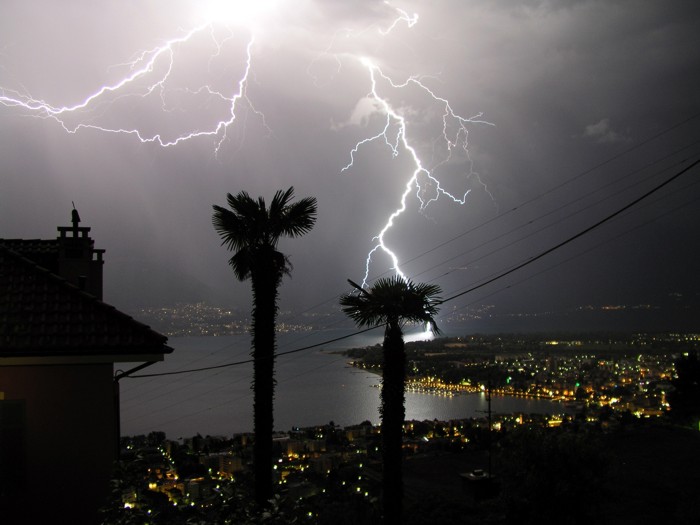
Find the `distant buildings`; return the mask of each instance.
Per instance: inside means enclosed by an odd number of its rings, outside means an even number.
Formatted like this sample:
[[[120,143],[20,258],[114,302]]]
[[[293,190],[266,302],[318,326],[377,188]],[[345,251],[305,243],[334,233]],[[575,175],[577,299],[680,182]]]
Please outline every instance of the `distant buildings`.
[[[113,376],[113,363],[118,362],[156,362],[171,352],[166,338],[102,301],[103,250],[95,248],[87,227],[80,227],[77,211],[73,210],[72,226],[58,227],[58,238],[50,240],[0,239],[0,513],[2,523],[96,523],[98,509],[109,492],[109,482],[118,444],[119,421],[118,385]]]
[[[171,337],[196,336],[217,336],[236,335],[248,333],[250,326],[249,313],[227,308],[210,305],[203,302],[196,303],[182,303],[169,306],[149,307],[144,307],[139,310],[139,317],[161,332]],[[309,324],[293,322],[286,322],[285,319],[295,317],[289,312],[280,311],[276,329],[277,333],[306,332],[314,329],[313,325]]]

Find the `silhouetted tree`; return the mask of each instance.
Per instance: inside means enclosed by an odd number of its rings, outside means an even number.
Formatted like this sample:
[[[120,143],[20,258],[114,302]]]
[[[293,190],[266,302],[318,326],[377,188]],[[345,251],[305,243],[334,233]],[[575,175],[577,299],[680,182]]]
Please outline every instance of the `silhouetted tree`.
[[[584,401],[588,399],[589,395],[587,391],[581,386],[578,386],[575,392],[575,399],[578,401]]]
[[[283,276],[291,271],[288,257],[276,249],[280,236],[297,237],[311,230],[316,220],[317,200],[309,196],[291,204],[295,189],[291,187],[285,191],[280,190],[276,192],[268,209],[262,196],[255,200],[244,191],[235,195],[227,194],[227,202],[230,209],[214,205],[213,226],[223,240],[222,244],[234,253],[229,262],[237,278],[242,281],[251,278],[253,296],[252,319],[252,341],[254,364],[253,388],[254,392],[254,431],[255,437],[253,457],[255,475],[254,490],[257,503],[262,505],[272,497],[272,443],[273,421],[275,335],[278,289]]]
[[[401,523],[401,516],[403,492],[402,471],[402,433],[405,414],[404,399],[406,372],[406,356],[402,328],[405,323],[428,323],[434,333],[439,333],[434,317],[437,313],[438,295],[441,291],[440,286],[427,284],[415,284],[395,276],[377,280],[372,289],[366,290],[350,281],[358,292],[341,296],[340,301],[343,310],[359,327],[386,325],[383,343],[383,357],[381,403],[380,411],[381,423],[383,471],[382,490],[383,494],[384,522],[392,525]]]
[[[500,442],[496,456],[497,469],[502,488],[501,496],[508,523],[544,525],[548,524],[575,525],[601,522],[601,502],[605,500],[611,458],[595,435],[545,429],[533,429],[523,428],[515,430]]]
[[[671,408],[671,412],[674,417],[688,423],[697,422],[700,417],[700,363],[697,352],[691,352],[676,360],[675,364],[676,372],[676,377],[672,382],[674,389],[669,395],[669,401]]]
[[[165,432],[159,431],[153,431],[148,434],[147,439],[149,446],[158,446],[164,443],[166,439],[166,435]]]

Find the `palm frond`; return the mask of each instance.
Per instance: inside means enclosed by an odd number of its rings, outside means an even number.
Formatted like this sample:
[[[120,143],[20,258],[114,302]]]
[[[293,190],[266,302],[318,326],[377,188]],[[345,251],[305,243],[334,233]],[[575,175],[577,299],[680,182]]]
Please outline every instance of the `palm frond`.
[[[275,194],[271,202],[269,212],[270,218],[273,220],[280,218],[284,215],[284,211],[288,206],[289,201],[293,198],[294,192],[294,188],[290,186],[286,191],[278,190]]]
[[[245,230],[240,217],[229,209],[214,205],[214,213],[212,217],[212,222],[215,229],[222,239],[222,245],[224,245],[230,250],[235,250],[240,248],[245,242],[242,234]]]
[[[232,268],[237,279],[243,281],[250,277],[253,261],[249,250],[245,249],[242,249],[235,252],[233,256],[229,260],[229,264]]]
[[[238,278],[244,279],[249,277],[258,257],[273,256],[278,253],[275,248],[281,235],[298,236],[308,232],[315,224],[317,207],[315,198],[307,197],[295,203],[289,204],[294,195],[294,188],[290,187],[287,191],[280,190],[276,192],[268,209],[263,197],[254,200],[247,192],[242,191],[235,195],[228,193],[227,198],[228,209],[217,205],[213,205],[212,225],[222,239],[222,244],[229,250],[236,252],[229,262]],[[279,258],[275,257],[273,265],[278,267],[281,274],[288,274],[291,266],[287,257],[279,253]]]
[[[395,277],[378,279],[368,291],[351,281],[349,282],[358,289],[359,293],[344,294],[340,299],[340,304],[343,312],[351,318],[359,327],[370,326],[378,326],[386,323],[400,325],[407,323],[429,323],[434,333],[439,333],[434,317],[438,312],[439,297],[436,295],[442,292],[440,286],[429,284],[420,284],[416,285],[399,277]]]
[[[292,237],[297,237],[306,234],[312,229],[316,221],[317,207],[317,199],[312,197],[307,197],[287,206],[282,220],[280,226],[280,234]]]

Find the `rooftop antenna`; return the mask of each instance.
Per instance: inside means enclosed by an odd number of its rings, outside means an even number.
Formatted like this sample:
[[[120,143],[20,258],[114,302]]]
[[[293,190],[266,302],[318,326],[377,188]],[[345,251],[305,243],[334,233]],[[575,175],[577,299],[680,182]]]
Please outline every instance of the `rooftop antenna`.
[[[75,229],[77,229],[79,224],[81,220],[78,212],[76,208],[75,207],[74,201],[72,201],[73,209],[71,214],[73,227]]]

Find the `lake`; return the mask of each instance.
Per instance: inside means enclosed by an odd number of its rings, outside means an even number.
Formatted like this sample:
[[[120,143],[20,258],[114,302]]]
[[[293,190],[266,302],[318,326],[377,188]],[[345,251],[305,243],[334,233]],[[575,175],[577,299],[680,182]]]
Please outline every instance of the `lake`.
[[[229,436],[234,433],[252,431],[252,363],[211,370],[148,378],[125,378],[120,381],[121,401],[121,435],[144,434],[154,430],[163,431],[172,439],[200,434]],[[378,329],[349,339],[278,357],[276,361],[275,429],[284,431],[292,428],[325,424],[331,421],[344,426],[364,421],[379,422],[379,376],[347,365],[348,358],[331,352],[346,348],[361,347],[381,343],[382,331]],[[149,374],[209,367],[250,359],[250,335],[239,336],[171,338],[169,344],[176,350],[163,361],[134,374]],[[429,419],[447,420],[483,416],[488,407],[485,394],[470,394],[448,397],[426,394],[406,393],[406,419],[424,420]],[[563,406],[554,401],[493,396],[492,413],[563,413]],[[330,330],[322,332],[280,334],[278,338],[278,353],[294,350],[346,335],[348,331]],[[122,363],[118,368],[126,371],[138,364]],[[421,334],[408,334],[407,340],[423,338]]]

